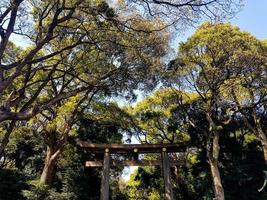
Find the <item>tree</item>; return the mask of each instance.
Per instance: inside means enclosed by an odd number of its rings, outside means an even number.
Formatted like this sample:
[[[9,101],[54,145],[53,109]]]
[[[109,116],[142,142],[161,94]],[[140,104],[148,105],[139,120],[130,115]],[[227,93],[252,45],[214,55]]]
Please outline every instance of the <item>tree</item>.
[[[85,1],[68,2],[60,0],[56,2],[47,1],[37,2],[26,1],[20,4],[16,0],[14,5],[23,8],[30,5],[30,10],[25,10],[27,16],[32,18],[28,27],[31,31],[24,30],[23,35],[27,35],[30,41],[30,46],[26,49],[17,48],[12,42],[4,43],[9,37],[7,32],[12,30],[6,30],[5,40],[1,40],[3,53],[1,60],[2,77],[0,86],[1,96],[1,102],[0,121],[7,123],[7,131],[1,143],[1,156],[13,127],[17,120],[27,120],[44,111],[61,101],[80,93],[84,94],[88,93],[92,94],[100,90],[113,95],[123,94],[128,95],[142,83],[147,82],[148,87],[154,84],[153,79],[154,73],[161,65],[159,58],[166,54],[166,47],[167,34],[148,33],[126,29],[111,20],[117,18],[112,9],[103,1],[90,3]],[[129,27],[144,29],[150,29],[154,26],[150,21],[128,23]],[[6,10],[8,16],[9,11],[13,9],[13,3]],[[17,21],[9,20],[10,26]],[[14,10],[15,14],[20,11]]]
[[[122,143],[122,134],[127,123],[126,118],[122,117],[124,113],[113,103],[108,103],[93,101],[88,108],[87,112],[79,112],[75,118],[74,125],[68,135],[64,147],[58,155],[54,163],[50,185],[46,185],[40,182],[40,176],[43,174],[46,163],[45,159],[48,153],[48,149],[55,149],[56,143],[61,140],[62,134],[60,131],[60,125],[59,121],[64,119],[64,114],[68,116],[69,112],[73,109],[74,99],[60,108],[60,111],[57,110],[57,118],[45,123],[38,118],[35,118],[16,129],[11,137],[5,153],[5,168],[1,172],[1,182],[6,183],[6,185],[1,184],[0,191],[6,190],[8,194],[13,193],[5,187],[16,182],[10,189],[13,190],[14,195],[8,197],[11,199],[17,199],[16,195],[21,197],[21,189],[27,199],[99,199],[100,194],[101,176],[101,169],[95,168],[84,168],[85,161],[90,160],[94,158],[101,159],[101,155],[92,155],[85,152],[79,147],[78,141],[82,140],[84,141],[100,143]],[[116,168],[112,170],[112,175],[111,179],[112,185],[111,189],[112,197],[122,196],[117,188],[117,177],[121,175],[122,168]],[[48,143],[48,138],[44,140],[47,136],[44,128],[53,127],[57,125],[56,134],[49,136],[54,138],[54,145]],[[11,176],[14,174],[21,174],[21,176]],[[87,106],[84,102],[83,106]],[[76,97],[76,100],[80,99]]]
[[[239,81],[240,75],[240,71],[247,65],[244,59],[244,51],[249,55],[258,50],[257,55],[263,56],[261,49],[260,42],[258,41],[247,33],[242,32],[228,24],[221,24],[221,23],[213,25],[209,23],[206,23],[202,25],[190,39],[180,46],[178,55],[178,59],[174,62],[178,73],[183,77],[183,83],[191,90],[195,91],[199,94],[199,98],[203,101],[205,115],[209,125],[207,142],[208,148],[208,156],[214,183],[215,195],[217,199],[224,199],[224,193],[219,171],[218,167],[219,149],[219,139],[220,131],[225,124],[227,124],[232,117],[230,110],[233,108],[230,102],[225,101],[226,94],[229,90],[229,82],[233,83],[232,80]],[[255,60],[255,64],[250,65],[254,72],[258,66],[263,64],[258,64],[260,60]],[[249,60],[253,59],[251,56]]]
[[[179,105],[185,104],[190,100],[189,95],[193,100],[198,94],[188,94],[173,88],[167,88],[165,89],[161,89],[152,94],[152,95],[145,98],[135,106],[132,108],[128,108],[128,112],[132,115],[135,120],[136,125],[141,129],[141,134],[137,135],[140,141],[146,143],[173,143],[186,142],[189,138],[187,134],[187,129],[188,123],[183,123],[185,122],[183,118],[177,118],[174,124],[171,120],[172,110]]]
[[[159,168],[154,167],[139,167],[131,176],[129,182],[128,180],[125,187],[127,198],[127,199],[132,200],[137,199],[154,200],[158,200],[163,199],[163,180],[158,178],[159,177],[161,173]]]
[[[138,135],[141,142],[155,143],[170,142],[182,142],[187,141],[186,165],[172,167],[171,174],[175,199],[213,199],[212,182],[210,167],[207,161],[207,135],[209,127],[209,123],[206,118],[205,105],[196,93],[191,93],[171,88],[165,88],[157,91],[144,99],[128,111],[135,116],[135,123],[141,128],[143,135]],[[264,199],[267,195],[257,192],[263,179],[263,175],[264,163],[261,157],[260,145],[251,131],[246,127],[241,115],[235,115],[235,117],[226,124],[223,124],[219,132],[220,136],[220,159],[217,164],[222,168],[221,174],[222,182],[224,186],[226,199]],[[162,175],[156,169],[147,167],[145,169],[139,168],[137,172],[133,174],[129,182],[126,182],[127,194],[132,197],[141,198],[148,197],[149,193],[158,187],[144,184],[143,178],[148,177],[153,177],[153,179],[149,179],[149,183],[162,180]],[[225,109],[221,103],[219,109]],[[157,155],[150,155],[154,160]],[[148,175],[141,170],[149,171]]]
[[[44,140],[47,145],[47,149],[45,161],[43,170],[41,176],[40,181],[42,184],[50,186],[52,184],[53,178],[55,171],[54,169],[56,165],[57,160],[61,153],[62,153],[63,149],[67,143],[69,135],[72,130],[72,127],[78,111],[79,105],[83,102],[85,98],[80,99],[76,97],[71,98],[61,106],[54,111],[53,115],[48,122],[44,122],[48,119],[46,118],[42,123],[44,123],[40,128],[42,127],[42,133]]]
[[[155,48],[162,45],[159,38],[155,38],[156,33],[151,33],[151,30],[159,30],[164,27],[156,27],[160,25],[165,26],[164,23],[145,20],[137,9],[133,9],[137,17],[124,15],[120,16],[104,1],[64,1],[60,0],[52,1],[11,0],[2,4],[0,21],[1,27],[0,60],[0,79],[1,109],[0,122],[7,120],[19,120],[28,119],[48,108],[55,103],[81,92],[90,90],[97,85],[106,81],[116,73],[128,72],[130,67],[134,69],[138,68],[141,60],[143,65],[151,67],[146,58],[157,52],[157,57],[164,55],[162,49]],[[188,21],[198,19],[207,13],[203,9],[213,14],[212,8],[222,11],[221,15],[227,14],[230,9],[225,9],[237,6],[230,0],[217,0],[213,1],[194,1],[171,3],[167,1],[128,1],[130,3],[146,5],[150,15],[155,17],[164,15],[169,6],[184,14],[178,18],[185,19],[188,14]],[[104,51],[109,58],[113,58],[113,63],[110,59],[110,68],[116,60],[116,65],[121,64],[121,67],[112,68],[99,74],[101,65],[93,70],[85,66],[93,63],[80,63],[81,57],[85,56],[102,58],[98,50]],[[31,46],[25,50],[14,49],[14,44],[9,40],[12,33],[28,37]],[[43,90],[46,86],[55,87],[55,96],[44,101],[39,100]],[[145,33],[154,34],[154,41],[158,41],[161,45],[153,45],[154,50],[147,51],[151,45],[145,44],[142,39]],[[133,48],[138,52],[129,59],[123,59],[127,54],[122,53]],[[94,77],[92,81],[83,78],[86,74]],[[132,41],[138,42],[134,45],[129,44],[129,39],[137,38]],[[119,35],[127,35],[125,39],[118,39]],[[158,13],[158,8],[166,11]],[[113,53],[107,50],[118,50]],[[88,53],[81,54],[80,50]],[[126,4],[125,9],[130,11]],[[189,17],[193,12],[193,18]],[[28,92],[34,88],[34,92]],[[141,55],[142,60],[138,59]],[[77,87],[72,88],[73,84]],[[22,83],[17,85],[18,81]]]

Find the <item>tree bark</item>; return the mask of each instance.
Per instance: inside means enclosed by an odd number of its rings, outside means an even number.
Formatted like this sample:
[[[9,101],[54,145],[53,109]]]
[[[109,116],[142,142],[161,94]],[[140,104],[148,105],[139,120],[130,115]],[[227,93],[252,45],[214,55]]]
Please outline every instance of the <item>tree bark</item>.
[[[9,138],[12,132],[13,131],[9,131],[5,133],[1,141],[0,148],[0,159],[4,156],[4,152],[7,145],[9,141]]]
[[[209,159],[210,166],[212,177],[214,188],[215,196],[214,200],[223,200],[225,199],[224,190],[222,184],[219,170],[218,166],[219,148],[220,150],[219,143],[219,133],[217,132],[215,132],[212,143],[212,150],[211,155]]]
[[[1,137],[0,150],[0,159],[4,156],[4,152],[7,145],[9,141],[9,138],[15,126],[16,122],[17,121],[11,121],[10,125],[9,126],[6,131],[6,132],[3,137],[2,139]]]
[[[77,88],[69,92],[65,93],[58,94],[57,96],[37,106],[33,107],[25,108],[25,110],[20,112],[16,112],[4,111],[0,109],[0,123],[7,120],[25,120],[29,119],[34,116],[47,109],[51,106],[61,101],[69,98],[74,96],[79,93],[87,91],[91,91],[93,88],[93,86],[89,86],[87,87],[83,87]]]
[[[219,128],[212,119],[210,111],[206,114],[207,120],[209,123],[209,135],[212,136],[212,140],[211,147],[207,149],[208,153],[208,157],[210,166],[213,183],[215,196],[214,200],[225,200],[224,189],[222,185],[222,183],[221,178],[218,166],[218,161],[220,148],[219,143],[219,131],[218,133]]]
[[[41,183],[46,185],[51,186],[55,172],[55,167],[58,156],[59,155],[58,150],[56,151],[49,147],[47,147],[47,153],[43,170],[41,176],[40,181]]]
[[[267,166],[267,138],[264,132],[261,127],[259,128],[257,128],[257,133],[258,131],[259,138],[261,142],[264,155],[264,158],[266,166]]]

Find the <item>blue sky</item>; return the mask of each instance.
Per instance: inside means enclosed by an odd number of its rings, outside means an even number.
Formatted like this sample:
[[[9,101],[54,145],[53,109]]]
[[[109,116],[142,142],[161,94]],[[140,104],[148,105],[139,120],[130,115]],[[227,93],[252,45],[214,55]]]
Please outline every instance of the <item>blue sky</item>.
[[[244,0],[244,5],[241,11],[234,17],[230,20],[231,24],[239,27],[242,31],[246,31],[257,37],[259,39],[267,39],[267,0]],[[177,50],[178,43],[182,41],[184,41],[194,33],[195,29],[196,28],[190,28],[182,34],[178,35],[173,44],[174,50]]]
[[[250,32],[251,33],[255,36],[260,39],[267,39],[267,0],[244,0],[244,7],[240,13],[238,13],[235,18],[229,21],[234,25],[238,26],[241,30]]]

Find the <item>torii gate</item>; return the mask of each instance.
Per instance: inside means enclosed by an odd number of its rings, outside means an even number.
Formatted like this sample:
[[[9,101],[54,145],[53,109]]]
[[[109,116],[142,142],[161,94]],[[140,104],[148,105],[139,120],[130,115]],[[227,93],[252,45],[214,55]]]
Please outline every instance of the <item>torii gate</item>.
[[[104,157],[103,161],[99,160],[95,161],[86,161],[86,167],[103,167],[101,186],[101,200],[109,200],[109,176],[110,166],[151,166],[162,165],[164,182],[165,188],[165,200],[173,200],[173,196],[172,185],[170,177],[170,166],[179,165],[183,164],[183,159],[175,160],[170,160],[168,153],[174,153],[185,152],[186,148],[186,144],[97,144],[84,142],[80,142],[80,146],[85,150],[92,153],[103,153]],[[110,160],[110,154],[121,154],[123,153],[135,153],[137,159],[131,160],[125,160],[121,161],[117,160]],[[138,153],[161,153],[161,160],[138,160]]]

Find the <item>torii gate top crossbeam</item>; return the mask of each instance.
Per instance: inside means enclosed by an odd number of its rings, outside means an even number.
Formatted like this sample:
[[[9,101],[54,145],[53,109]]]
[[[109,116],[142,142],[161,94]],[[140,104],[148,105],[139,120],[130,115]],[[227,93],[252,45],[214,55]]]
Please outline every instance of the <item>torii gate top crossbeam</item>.
[[[164,151],[165,152],[169,153],[180,152],[184,152],[186,149],[186,145],[185,143],[175,144],[99,144],[83,142],[80,142],[80,146],[87,151],[98,153],[104,153],[107,148],[110,153],[132,153],[130,152],[137,153],[160,153]]]

